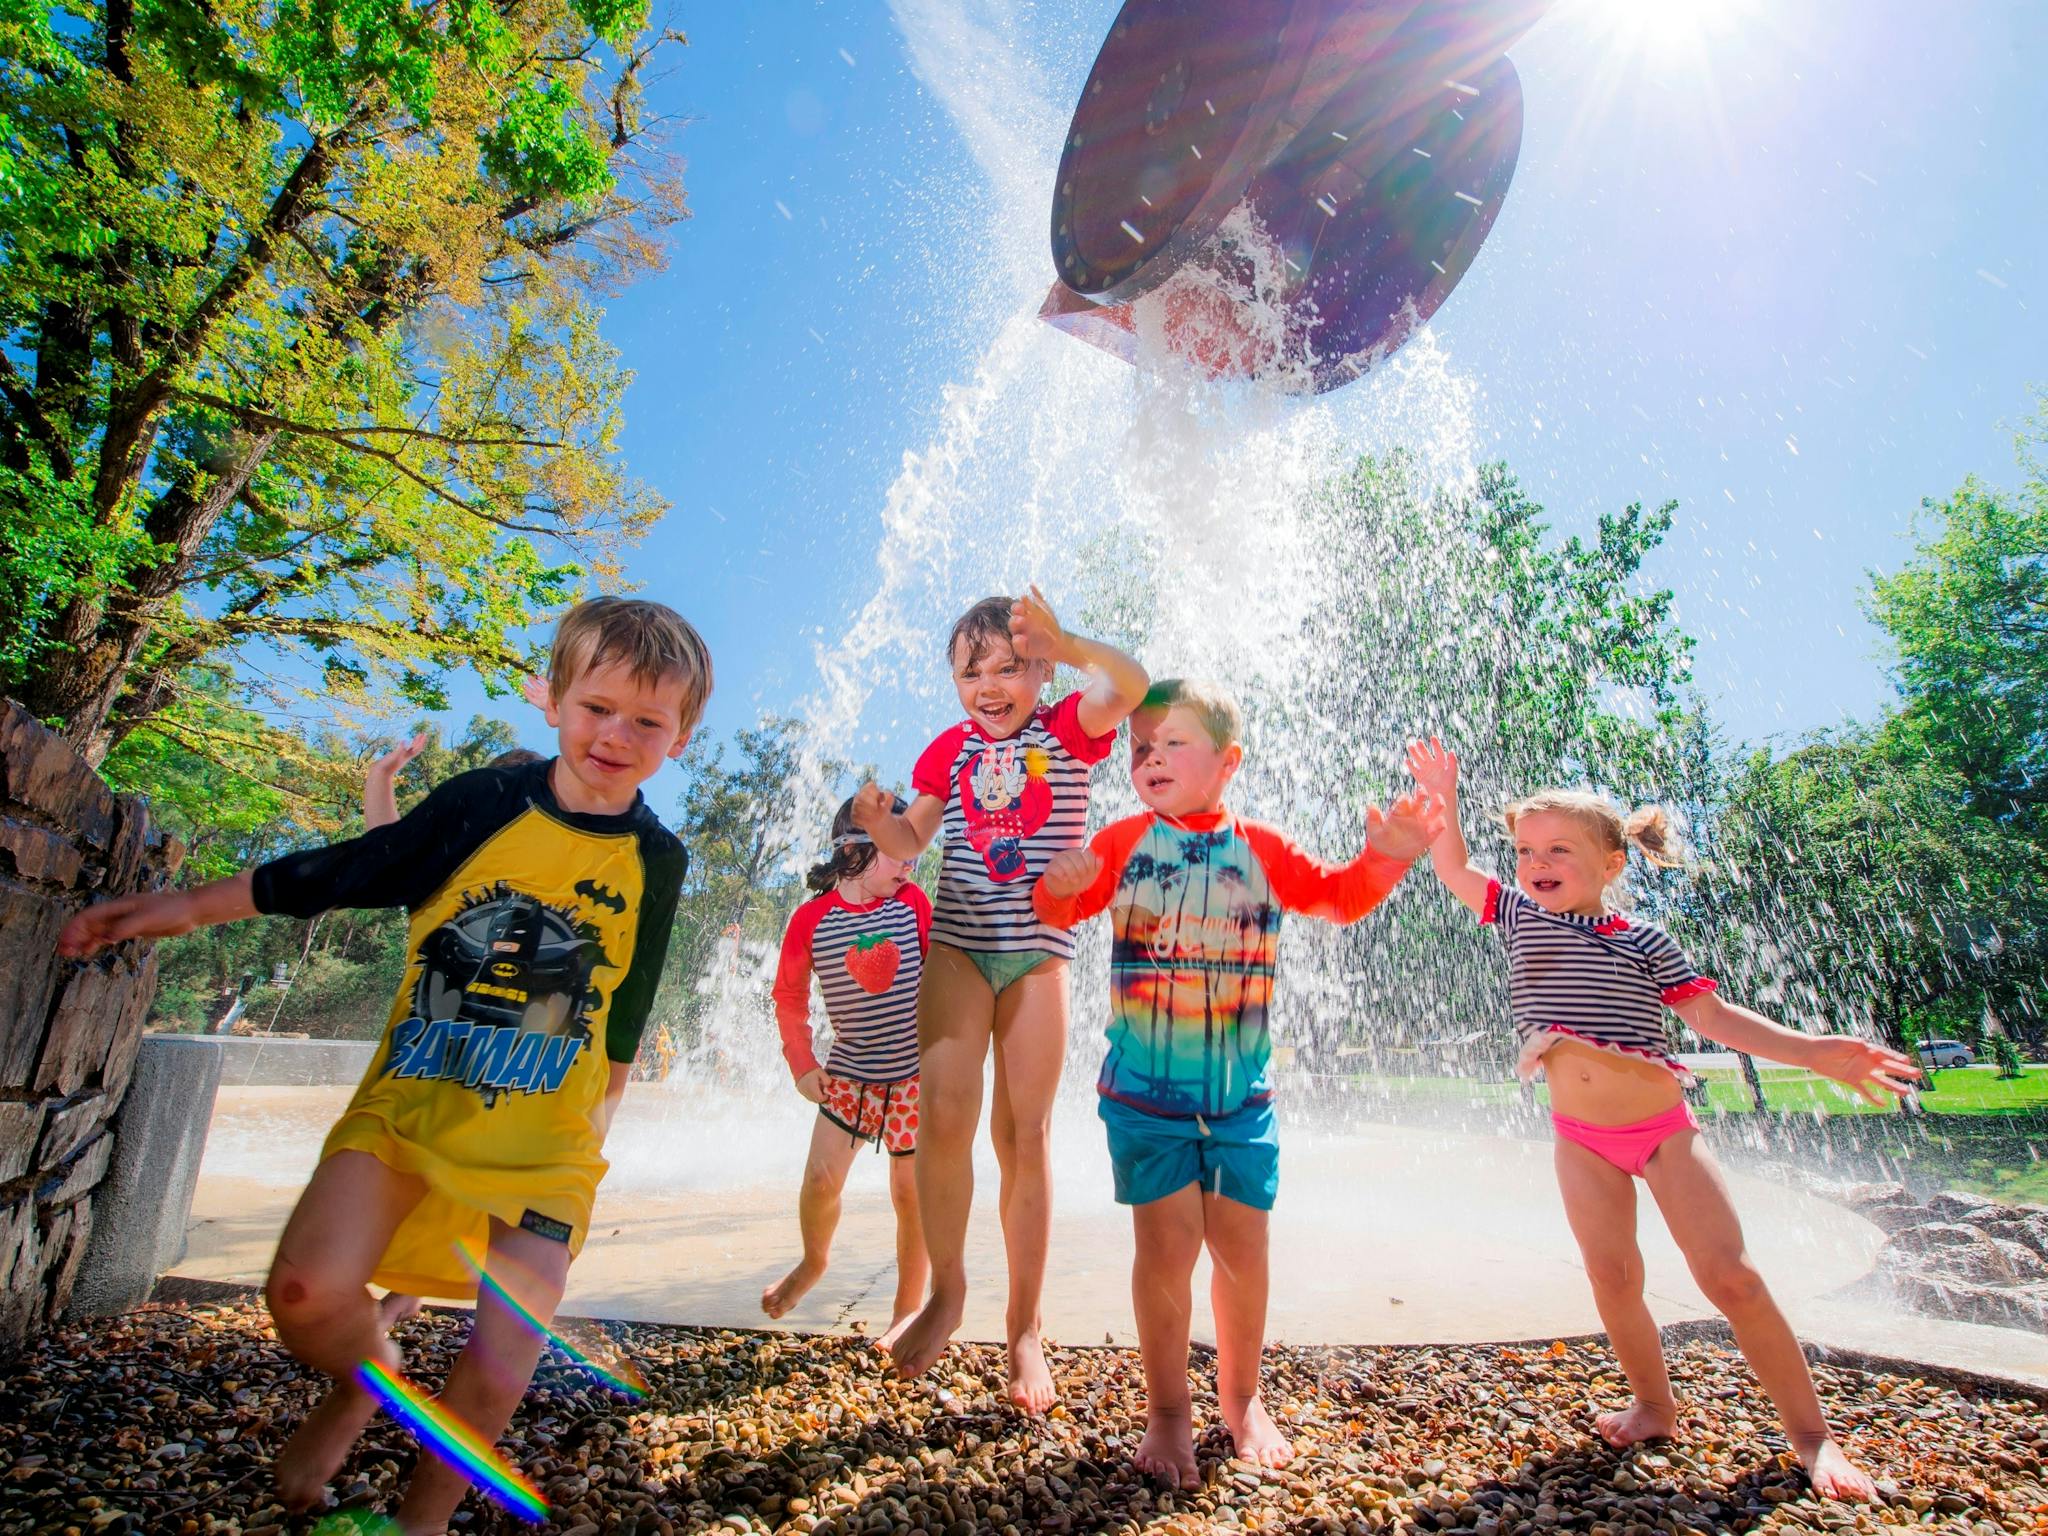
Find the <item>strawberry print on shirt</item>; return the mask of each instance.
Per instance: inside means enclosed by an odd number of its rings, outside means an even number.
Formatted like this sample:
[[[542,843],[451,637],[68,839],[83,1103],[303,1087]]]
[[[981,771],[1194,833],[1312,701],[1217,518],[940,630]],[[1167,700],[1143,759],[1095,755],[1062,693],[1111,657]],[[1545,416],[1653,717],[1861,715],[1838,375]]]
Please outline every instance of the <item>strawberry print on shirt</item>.
[[[865,992],[876,995],[887,992],[898,974],[902,953],[898,944],[885,933],[864,933],[843,953],[842,964],[845,970]]]
[[[816,977],[833,1035],[827,1070],[835,1076],[857,1082],[882,1083],[904,1080],[917,1072],[915,1004],[931,917],[930,904],[921,888],[909,883],[882,901],[855,907],[833,890],[799,905],[786,930],[772,995],[785,1059],[796,1079],[817,1067],[810,1014],[812,977]]]

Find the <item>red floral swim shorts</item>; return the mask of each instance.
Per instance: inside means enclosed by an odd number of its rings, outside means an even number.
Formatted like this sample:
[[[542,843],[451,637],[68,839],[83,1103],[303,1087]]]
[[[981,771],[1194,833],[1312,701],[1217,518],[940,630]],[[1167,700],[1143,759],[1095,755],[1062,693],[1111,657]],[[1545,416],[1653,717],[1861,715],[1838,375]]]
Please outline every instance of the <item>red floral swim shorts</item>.
[[[822,1079],[823,1095],[819,1113],[858,1139],[875,1142],[893,1156],[906,1156],[915,1153],[919,1113],[919,1078],[915,1075],[896,1082],[869,1082],[840,1078],[825,1072]]]

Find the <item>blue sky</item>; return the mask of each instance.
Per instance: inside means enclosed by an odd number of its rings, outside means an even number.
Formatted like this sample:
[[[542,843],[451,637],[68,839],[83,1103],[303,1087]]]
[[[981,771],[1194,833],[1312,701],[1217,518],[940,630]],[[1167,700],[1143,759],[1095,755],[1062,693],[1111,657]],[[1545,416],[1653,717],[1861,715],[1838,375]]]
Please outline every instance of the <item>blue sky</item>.
[[[1568,531],[1632,500],[1680,499],[1679,522],[1650,576],[1680,593],[1682,621],[1700,637],[1699,679],[1731,731],[1751,741],[1872,712],[1884,694],[1878,639],[1857,609],[1866,569],[1896,564],[1913,509],[1971,474],[2012,479],[2011,431],[2048,375],[2047,111],[2036,70],[2048,53],[2048,7],[2019,0],[1952,7],[1878,0],[1640,0],[1685,14],[1689,26],[1647,27],[1627,0],[1563,0],[1513,51],[1528,111],[1515,185],[1477,263],[1433,321],[1436,340],[1473,393],[1473,426],[1486,457],[1505,457]],[[675,233],[669,269],[612,303],[608,330],[635,371],[624,447],[632,468],[675,505],[629,563],[643,590],[685,610],[713,643],[721,682],[706,728],[719,736],[816,688],[813,649],[873,593],[880,513],[906,458],[931,444],[949,388],[963,385],[1005,320],[1051,278],[1043,224],[1058,136],[1114,4],[901,0],[899,6],[753,1],[681,13],[691,44],[656,88],[656,105],[691,119],[679,136],[694,217]],[[1034,239],[1044,274],[991,283],[989,248]],[[990,143],[1023,164],[992,175]],[[667,774],[649,792],[665,813],[675,792]],[[981,66],[1000,70],[1002,90],[976,83]],[[1044,166],[1035,208],[1018,196]]]

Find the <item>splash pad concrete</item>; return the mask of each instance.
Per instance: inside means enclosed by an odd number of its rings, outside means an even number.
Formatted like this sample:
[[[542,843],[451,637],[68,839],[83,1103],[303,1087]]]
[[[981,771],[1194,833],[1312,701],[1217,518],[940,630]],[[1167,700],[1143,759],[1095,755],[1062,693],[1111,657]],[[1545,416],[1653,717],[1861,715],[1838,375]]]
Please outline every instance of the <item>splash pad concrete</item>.
[[[1273,1225],[1271,1340],[1298,1345],[1460,1343],[1583,1335],[1600,1327],[1553,1185],[1549,1146],[1539,1141],[1390,1124],[1322,1133],[1283,1121],[1282,1194]],[[565,1313],[711,1326],[762,1327],[758,1296],[796,1257],[794,1199],[811,1117],[795,1096],[637,1084],[625,1101],[589,1242],[572,1275]],[[1869,1274],[1883,1235],[1869,1221],[1813,1196],[1737,1172],[1730,1177],[1754,1255],[1804,1336],[1843,1349],[2048,1380],[2048,1342],[2003,1330],[1904,1316],[1882,1303],[1843,1295]],[[260,1284],[280,1229],[349,1090],[339,1087],[222,1088],[195,1200],[184,1278]],[[1065,1344],[1134,1343],[1128,1289],[1129,1215],[1113,1203],[1101,1130],[1087,1102],[1063,1102],[1055,1123],[1057,1215],[1044,1310],[1050,1335]],[[852,1169],[831,1272],[779,1326],[804,1331],[882,1331],[893,1289],[893,1226],[880,1159],[862,1155]],[[994,1211],[995,1169],[983,1145],[969,1261],[975,1280],[963,1336],[1000,1339],[1005,1266]],[[1713,1317],[1646,1196],[1641,1231],[1652,1307],[1667,1324]],[[1211,1338],[1204,1276],[1196,1276],[1196,1337]]]

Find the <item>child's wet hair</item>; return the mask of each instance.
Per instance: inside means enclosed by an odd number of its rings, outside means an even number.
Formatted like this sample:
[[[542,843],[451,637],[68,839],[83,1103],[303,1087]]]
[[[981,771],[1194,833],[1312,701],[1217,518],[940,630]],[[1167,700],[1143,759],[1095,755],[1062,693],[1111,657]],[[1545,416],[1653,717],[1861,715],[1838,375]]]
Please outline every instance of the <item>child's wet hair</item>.
[[[963,640],[966,644],[968,665],[978,662],[997,644],[1010,646],[1013,600],[1006,596],[992,596],[976,602],[954,624],[947,639],[945,654],[949,667],[954,664],[956,652]]]
[[[608,664],[624,664],[638,681],[654,686],[672,679],[681,684],[682,696],[679,723],[684,732],[694,728],[713,689],[713,669],[709,648],[690,622],[663,603],[607,595],[578,603],[561,618],[552,645],[547,681],[551,697],[559,703],[579,676]]]
[[[806,886],[815,893],[822,894],[833,889],[841,879],[855,878],[867,871],[876,855],[876,847],[858,827],[853,815],[855,800],[851,796],[838,808],[831,825],[832,846],[825,860],[811,867],[806,876]],[[891,813],[901,814],[908,808],[902,797],[892,797]]]
[[[1235,697],[1220,683],[1202,679],[1165,678],[1152,682],[1137,712],[1162,711],[1181,706],[1193,714],[1217,750],[1221,751],[1243,740],[1243,716]]]
[[[544,761],[544,755],[534,750],[523,748],[514,748],[499,754],[492,758],[485,766],[494,769],[508,769],[526,766]]]
[[[1512,802],[1502,815],[1511,837],[1519,819],[1530,814],[1552,813],[1566,815],[1593,830],[1602,841],[1604,851],[1623,851],[1632,843],[1652,864],[1660,868],[1678,868],[1683,864],[1683,851],[1666,809],[1656,806],[1641,807],[1625,814],[1607,797],[1588,791],[1548,788]]]

